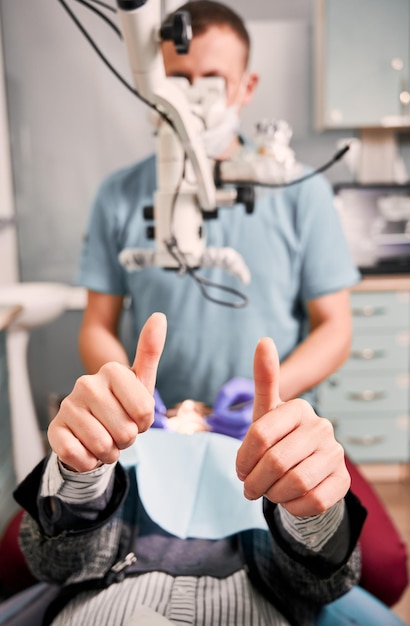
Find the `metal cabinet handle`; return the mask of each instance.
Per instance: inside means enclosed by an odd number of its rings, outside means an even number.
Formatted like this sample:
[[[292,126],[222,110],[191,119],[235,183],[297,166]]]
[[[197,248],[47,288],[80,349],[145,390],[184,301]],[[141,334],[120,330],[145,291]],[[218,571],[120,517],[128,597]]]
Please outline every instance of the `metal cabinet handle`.
[[[356,317],[371,317],[378,316],[386,314],[386,308],[382,306],[365,305],[365,306],[358,308],[352,308],[352,315]]]
[[[384,442],[386,438],[381,435],[365,435],[360,437],[358,436],[346,436],[346,442],[354,445],[369,446],[376,445]]]
[[[376,400],[383,399],[386,395],[385,391],[379,391],[368,389],[357,392],[351,392],[347,394],[348,398],[352,400],[356,400],[360,401],[369,402]]]
[[[375,359],[384,358],[386,352],[382,349],[364,348],[361,350],[353,350],[351,353],[351,358],[359,360],[371,360]]]

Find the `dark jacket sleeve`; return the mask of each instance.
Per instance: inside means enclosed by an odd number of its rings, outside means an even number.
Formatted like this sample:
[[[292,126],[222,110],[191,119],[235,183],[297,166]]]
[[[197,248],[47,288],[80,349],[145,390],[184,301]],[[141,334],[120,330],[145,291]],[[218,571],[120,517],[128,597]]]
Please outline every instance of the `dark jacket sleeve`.
[[[15,500],[26,510],[21,527],[19,539],[20,545],[31,571],[39,580],[56,583],[72,583],[102,577],[112,566],[118,557],[123,525],[123,505],[128,489],[128,476],[120,464],[116,466],[109,492],[110,496],[104,495],[100,501],[96,500],[92,506],[71,506],[54,497],[40,497],[41,480],[47,460],[45,458],[26,478],[17,488],[14,493]]]
[[[338,530],[319,553],[315,553],[305,548],[286,533],[280,523],[280,518],[276,511],[276,505],[264,500],[264,513],[271,533],[255,530],[241,534],[241,545],[249,576],[254,584],[287,618],[294,626],[304,626],[312,623],[316,615],[322,606],[333,601],[345,593],[359,581],[361,568],[360,551],[358,545],[358,540],[367,513],[356,497],[350,491],[345,498],[346,507],[344,518]]]

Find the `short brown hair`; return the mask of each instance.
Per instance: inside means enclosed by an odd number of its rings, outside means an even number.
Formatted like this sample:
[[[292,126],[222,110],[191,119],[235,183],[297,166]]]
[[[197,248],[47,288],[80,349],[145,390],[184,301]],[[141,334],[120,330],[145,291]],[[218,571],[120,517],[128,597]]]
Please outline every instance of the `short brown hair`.
[[[193,35],[194,37],[204,33],[210,28],[215,26],[220,27],[228,27],[233,31],[244,45],[245,49],[245,64],[247,65],[249,59],[250,49],[250,36],[242,18],[234,11],[222,3],[212,0],[190,0],[178,8],[177,11],[187,11],[190,15]],[[164,21],[165,25],[176,11],[169,14]]]

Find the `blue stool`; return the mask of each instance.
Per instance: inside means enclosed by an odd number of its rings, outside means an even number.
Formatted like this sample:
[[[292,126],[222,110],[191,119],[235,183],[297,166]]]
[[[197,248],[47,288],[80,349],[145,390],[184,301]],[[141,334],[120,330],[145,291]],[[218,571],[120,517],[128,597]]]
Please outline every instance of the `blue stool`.
[[[315,626],[409,626],[398,617],[384,604],[372,595],[360,587],[356,586],[340,598],[322,609],[319,616],[315,622]]]

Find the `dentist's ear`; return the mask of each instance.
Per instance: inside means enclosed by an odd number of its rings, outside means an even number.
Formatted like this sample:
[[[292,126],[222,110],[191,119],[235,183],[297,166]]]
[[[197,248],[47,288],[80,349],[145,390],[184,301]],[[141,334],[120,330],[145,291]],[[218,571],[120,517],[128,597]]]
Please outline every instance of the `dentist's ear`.
[[[254,72],[250,72],[245,74],[245,84],[244,93],[242,99],[241,106],[246,106],[252,101],[254,93],[259,82],[259,75]]]

